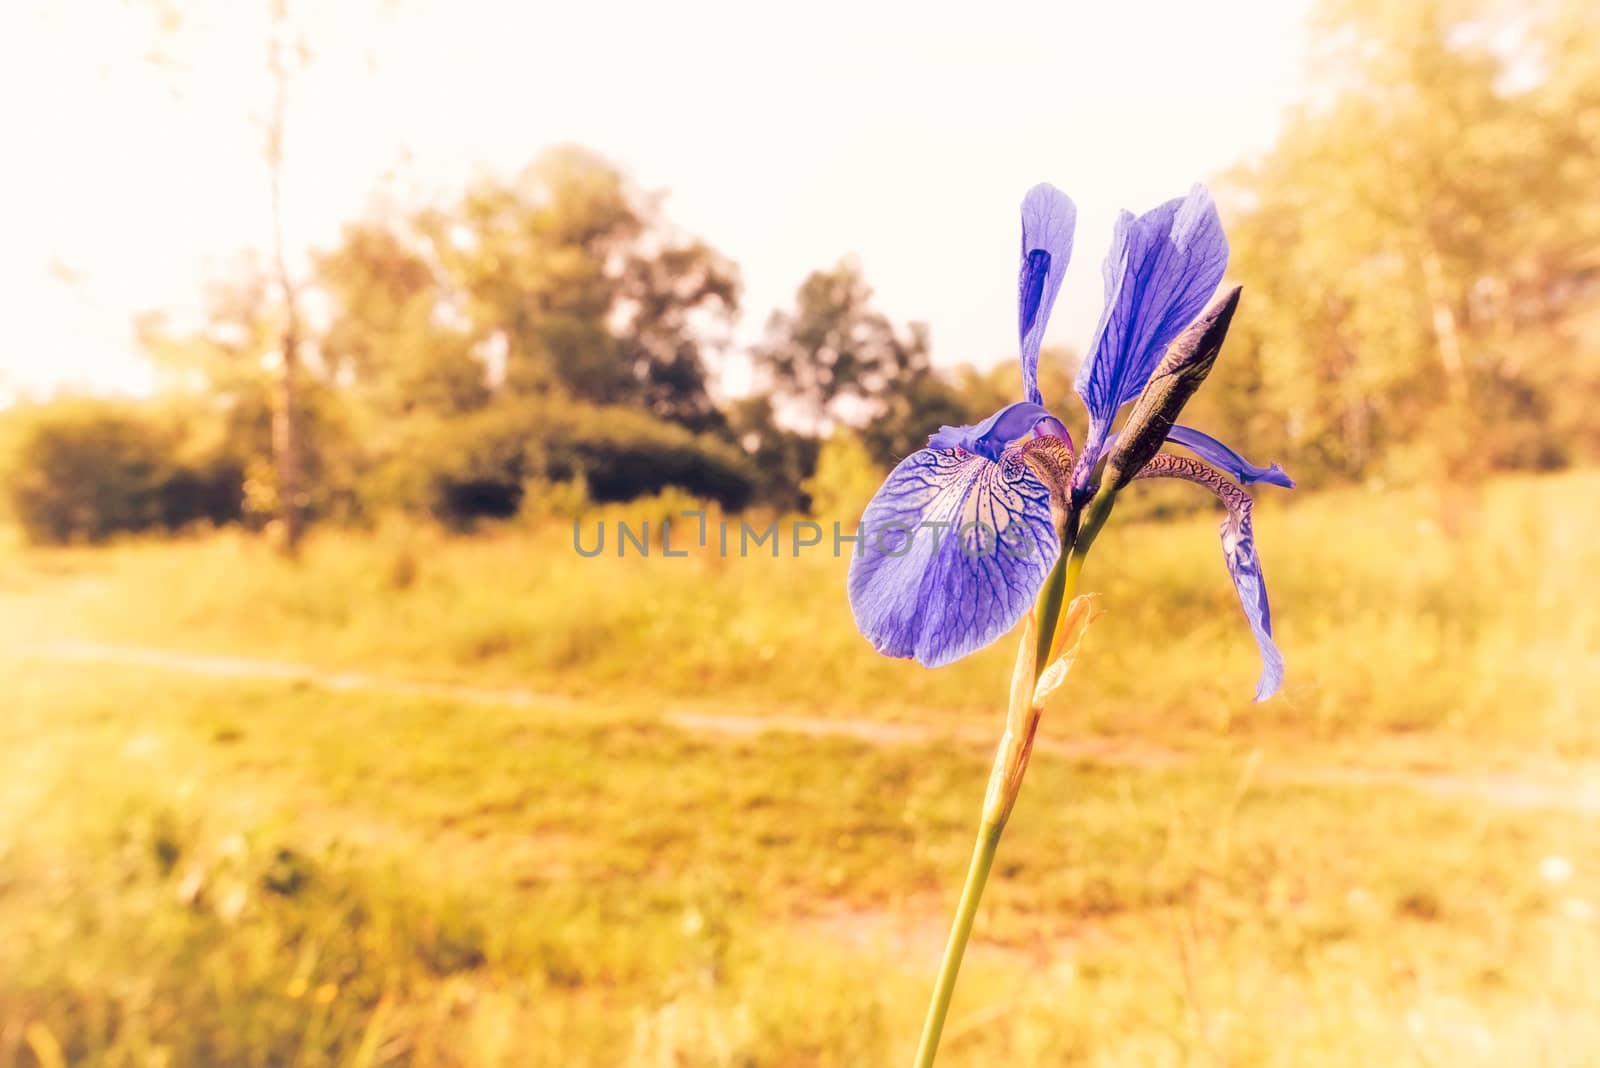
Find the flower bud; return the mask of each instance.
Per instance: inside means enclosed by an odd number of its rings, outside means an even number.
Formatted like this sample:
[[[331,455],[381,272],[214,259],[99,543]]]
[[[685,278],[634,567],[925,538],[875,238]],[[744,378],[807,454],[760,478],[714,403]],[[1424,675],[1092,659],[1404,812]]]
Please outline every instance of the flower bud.
[[[1108,458],[1105,479],[1108,490],[1114,492],[1128,484],[1161,447],[1183,407],[1209,373],[1222,346],[1242,290],[1237,285],[1219,296],[1195,321],[1174,340],[1141,393]]]

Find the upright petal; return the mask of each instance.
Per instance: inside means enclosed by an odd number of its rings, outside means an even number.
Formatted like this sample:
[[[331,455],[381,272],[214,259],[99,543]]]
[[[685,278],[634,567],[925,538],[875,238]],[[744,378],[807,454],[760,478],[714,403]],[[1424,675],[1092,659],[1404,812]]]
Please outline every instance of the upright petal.
[[[895,467],[866,509],[848,580],[849,595],[857,626],[880,652],[897,657],[913,657],[929,668],[949,663],[991,643],[1011,628],[1031,606],[1060,550],[1052,517],[1050,491],[1023,459],[1021,447],[1005,451],[997,461],[953,450],[923,449]]]
[[[1260,482],[1292,489],[1296,485],[1279,464],[1274,463],[1265,468],[1252,464],[1235,451],[1216,439],[1202,432],[1183,425],[1173,425],[1167,436],[1167,440],[1193,452],[1207,462],[1221,469],[1243,485]]]
[[[1179,413],[1208,376],[1223,345],[1241,290],[1237,285],[1221,296],[1173,341],[1157,364],[1121,428],[1116,448],[1107,447],[1105,478],[1113,493],[1126,485],[1162,447]]]
[[[1172,477],[1188,480],[1211,490],[1226,505],[1228,513],[1220,527],[1225,561],[1240,601],[1260,650],[1263,666],[1256,693],[1256,701],[1264,701],[1277,692],[1283,680],[1284,660],[1272,636],[1271,616],[1260,563],[1255,550],[1251,515],[1253,502],[1249,495],[1225,478],[1221,472],[1205,463],[1172,454],[1159,454],[1135,478]]]
[[[1204,187],[1196,184],[1185,198],[1171,200],[1138,218],[1125,211],[1116,224],[1104,267],[1106,298],[1093,348],[1074,382],[1089,411],[1091,423],[1108,429],[1119,407],[1140,393],[1168,344],[1198,315],[1222,278],[1228,259],[1228,247],[1214,203]]]
[[[1022,204],[1022,236],[1019,278],[1019,336],[1025,399],[1034,403],[1043,403],[1037,380],[1038,358],[1044,332],[1071,254],[1075,225],[1076,210],[1072,201],[1061,191],[1042,182],[1027,193]]]

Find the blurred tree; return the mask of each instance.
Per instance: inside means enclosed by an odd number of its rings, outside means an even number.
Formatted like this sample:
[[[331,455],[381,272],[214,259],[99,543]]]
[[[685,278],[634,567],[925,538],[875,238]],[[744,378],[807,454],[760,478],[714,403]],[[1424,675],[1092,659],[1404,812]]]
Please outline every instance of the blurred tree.
[[[1436,474],[1440,464],[1456,472],[1493,465],[1544,465],[1570,459],[1595,439],[1562,395],[1576,386],[1595,397],[1594,335],[1579,328],[1600,295],[1600,210],[1593,197],[1600,151],[1600,105],[1592,79],[1574,75],[1573,67],[1600,50],[1594,13],[1563,3],[1512,11],[1482,0],[1431,0],[1399,6],[1375,0],[1329,0],[1316,12],[1317,92],[1291,119],[1273,152],[1231,175],[1226,193],[1235,268],[1249,308],[1217,373],[1230,385],[1202,393],[1202,408],[1241,427],[1252,448],[1294,459],[1299,472]]]
[[[884,392],[872,418],[861,427],[858,434],[875,462],[887,468],[925,445],[929,435],[941,426],[978,423],[1020,397],[1022,387],[1018,360],[1008,355],[983,369],[964,363],[946,374],[921,362],[903,373],[893,388]],[[1071,381],[1075,361],[1068,351],[1052,347],[1041,352],[1039,372],[1041,390],[1048,406],[1071,419],[1077,407]]]
[[[232,263],[226,273],[208,283],[200,296],[201,311],[195,324],[177,324],[165,313],[151,310],[134,318],[135,337],[171,387],[197,387],[229,403],[241,396],[265,391],[270,385],[270,369],[276,366],[277,294],[265,268],[254,257],[244,256]]]
[[[317,258],[317,285],[330,314],[318,348],[331,379],[345,386],[363,417],[363,438],[375,469],[378,496],[416,501],[432,493],[430,508],[468,518],[517,506],[522,479],[546,477],[545,462],[560,451],[537,426],[514,432],[518,416],[557,409],[523,404],[524,400],[559,400],[726,435],[726,420],[711,398],[707,358],[723,344],[737,306],[738,278],[732,265],[702,242],[678,234],[662,219],[657,202],[635,191],[615,167],[586,150],[567,147],[545,152],[512,181],[480,180],[457,201],[416,212],[377,217],[346,227],[338,246]],[[598,446],[576,454],[576,468],[559,476],[583,478],[598,496],[656,491],[658,484],[638,472],[614,476],[614,451]],[[439,504],[438,490],[417,491],[396,465],[413,465],[432,448],[458,450],[460,471],[441,475],[454,503]],[[711,480],[723,458],[701,449]],[[659,427],[644,432],[649,440],[678,440]],[[750,494],[747,487],[717,491],[729,500]],[[453,426],[450,421],[481,411],[485,414]],[[674,443],[672,457],[693,453]],[[599,441],[586,421],[585,441]],[[524,461],[529,448],[543,459]]]
[[[206,422],[201,413],[126,401],[63,399],[47,405],[25,407],[9,413],[7,431],[15,438],[6,481],[11,511],[28,537],[37,542],[97,541],[115,534],[160,528],[174,530],[195,522],[223,523],[240,518],[243,472],[216,436],[199,432]]]
[[[901,332],[871,305],[872,292],[855,261],[846,258],[829,270],[810,273],[797,291],[795,309],[775,311],[767,323],[765,340],[753,351],[757,366],[767,375],[780,399],[795,407],[805,427],[815,436],[838,420],[855,424],[884,413],[895,391],[930,373],[927,327],[918,323]]]
[[[616,167],[588,150],[567,146],[544,152],[513,181],[481,180],[450,210],[420,213],[414,226],[439,268],[444,305],[460,312],[476,350],[501,363],[503,387],[516,395],[558,390],[590,402],[637,407],[657,417],[699,430],[722,424],[709,390],[707,359],[725,339],[738,308],[737,268],[704,243],[676,233],[661,216],[658,201],[635,190]]]
[[[708,390],[706,360],[709,350],[725,345],[738,304],[738,273],[733,264],[701,241],[691,240],[631,259],[621,279],[617,326],[621,363],[639,395],[637,403],[656,416],[698,430],[721,427],[725,423]],[[716,346],[707,344],[707,327],[716,331]]]
[[[731,436],[746,452],[759,475],[756,497],[759,502],[784,511],[808,511],[812,505],[803,487],[815,469],[821,444],[817,438],[782,426],[777,418],[773,398],[767,394],[757,394],[735,400],[728,406],[727,417]]]
[[[237,263],[230,276],[207,286],[198,323],[186,329],[158,313],[142,314],[135,323],[136,335],[175,395],[203,401],[206,411],[220,416],[221,447],[245,475],[245,518],[256,524],[283,516],[275,434],[281,384],[280,291],[260,264],[247,256]],[[349,515],[359,511],[355,486],[366,464],[365,424],[354,424],[350,400],[326,374],[321,350],[314,333],[302,349],[306,373],[300,376],[295,387],[299,445],[297,456],[302,519]]]
[[[381,432],[385,424],[421,412],[444,416],[472,411],[488,403],[491,393],[485,362],[474,351],[473,339],[458,315],[450,315],[449,292],[426,251],[399,225],[373,218],[345,226],[339,246],[315,257],[315,280],[330,312],[320,339],[320,355],[334,381],[346,383],[362,409],[374,417],[372,431]]]
[[[297,553],[303,526],[304,492],[302,485],[300,398],[299,394],[301,329],[298,283],[287,263],[283,211],[283,187],[289,95],[292,74],[305,63],[308,54],[304,38],[292,25],[286,0],[270,0],[271,25],[267,53],[273,90],[272,105],[266,125],[265,159],[268,167],[274,273],[280,296],[282,321],[279,331],[280,362],[277,401],[274,411],[273,442],[277,465],[277,497],[286,553]]]
[[[329,440],[301,444],[304,507],[319,514],[346,510],[357,482],[375,501],[420,505],[426,496],[397,465],[414,465],[432,449],[461,449],[464,468],[491,468],[507,489],[483,515],[516,500],[518,479],[543,476],[540,464],[522,464],[523,447],[543,449],[547,437],[530,428],[510,447],[502,416],[451,424],[491,407],[528,415],[527,399],[561,401],[612,411],[730,437],[724,416],[711,398],[706,358],[724,342],[738,298],[734,267],[703,243],[677,235],[661,220],[655,204],[631,190],[615,168],[587,152],[563,148],[543,156],[514,182],[481,181],[457,202],[420,211],[379,213],[345,227],[336,246],[316,255],[304,295],[309,312],[299,338],[296,394],[304,438],[330,433]],[[155,314],[142,319],[139,333],[148,351],[182,383],[197,385],[236,409],[238,438],[252,457],[251,508],[277,502],[276,484],[260,467],[257,417],[267,409],[280,361],[286,292],[269,269],[247,260],[233,278],[211,287],[200,325],[186,333]],[[733,462],[698,438],[691,449],[662,426],[641,431],[647,440],[671,442],[672,457],[701,456],[708,466],[703,481],[727,502],[748,497],[755,477],[742,466],[734,477],[718,473]],[[576,453],[597,494],[657,491],[659,484],[633,470],[636,450],[628,453],[623,476],[610,443]],[[494,436],[480,447],[465,439],[475,427]],[[469,513],[477,491],[468,485],[460,498]],[[604,437],[585,421],[585,442]]]
[[[883,472],[860,437],[849,429],[840,428],[830,435],[822,445],[814,473],[803,485],[811,504],[811,514],[823,520],[837,520],[847,528],[863,513],[866,505],[883,481]]]
[[[878,400],[874,415],[861,426],[858,433],[861,442],[874,462],[884,467],[892,466],[912,453],[926,446],[929,435],[945,424],[960,425],[988,417],[992,409],[972,418],[971,407],[952,384],[930,367],[923,366],[904,373],[892,389],[886,390]]]
[[[304,283],[296,249],[291,248],[286,233],[284,183],[289,142],[291,90],[311,57],[304,7],[291,11],[289,0],[267,0],[255,10],[264,39],[262,51],[236,61],[254,67],[265,59],[265,97],[256,101],[249,114],[262,132],[266,184],[264,204],[270,237],[270,279],[277,292],[270,311],[273,344],[278,353],[272,402],[272,483],[270,496],[278,507],[284,549],[291,554],[297,550],[310,490],[305,484],[303,386],[306,333],[301,311]],[[186,83],[197,67],[193,57],[199,50],[215,48],[215,38],[205,32],[206,16],[171,0],[135,0],[131,6],[142,8],[150,15],[151,39],[145,43],[142,59],[172,77],[174,93],[181,95],[194,89]],[[375,0],[371,14],[381,17],[390,0]],[[251,12],[237,11],[234,17],[250,20]]]
[[[748,448],[762,447],[773,460],[789,432],[780,430],[779,411],[804,430],[797,438],[811,440],[806,469],[786,472],[797,486],[812,473],[821,431],[833,428],[826,441],[838,440],[840,427],[850,428],[850,448],[860,448],[879,469],[891,467],[926,444],[928,436],[944,424],[972,424],[985,418],[1021,394],[1020,373],[1014,359],[1003,359],[984,369],[963,364],[947,374],[932,367],[927,327],[916,322],[900,330],[871,305],[872,292],[855,261],[847,258],[828,270],[812,272],[797,291],[794,309],[775,312],[769,319],[765,338],[753,353],[757,366],[775,390],[740,407],[734,422]],[[1040,366],[1041,384],[1058,400],[1071,394],[1072,358],[1060,349],[1045,351]]]

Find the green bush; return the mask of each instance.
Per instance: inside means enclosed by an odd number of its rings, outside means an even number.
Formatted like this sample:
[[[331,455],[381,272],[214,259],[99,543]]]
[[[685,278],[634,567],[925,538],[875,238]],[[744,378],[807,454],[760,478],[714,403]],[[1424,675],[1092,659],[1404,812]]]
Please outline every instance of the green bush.
[[[348,521],[366,518],[359,488],[369,448],[353,421],[347,399],[325,383],[308,378],[300,383],[297,400],[299,413],[299,500],[306,521]],[[232,390],[225,400],[191,421],[204,435],[192,431],[189,438],[206,437],[206,450],[229,457],[245,474],[243,521],[257,528],[279,516],[282,505],[273,429],[274,383],[262,379]]]
[[[409,417],[381,442],[352,430],[334,396],[307,391],[302,443],[303,503],[308,516],[347,520],[391,508],[427,512],[453,526],[514,516],[526,508],[571,511],[583,502],[622,502],[659,494],[671,487],[730,511],[750,503],[762,476],[738,446],[632,410],[545,398],[507,399],[466,415]],[[9,496],[18,524],[36,541],[100,540],[118,533],[257,519],[275,513],[279,503],[272,460],[270,407],[265,396],[252,394],[225,408],[124,401],[66,400],[15,413],[8,421]],[[539,487],[563,486],[557,502]]]
[[[224,524],[240,516],[243,474],[238,461],[217,450],[197,457],[186,446],[186,435],[180,422],[135,403],[80,400],[54,403],[19,412],[7,481],[12,512],[29,539],[40,542],[97,541],[118,533],[177,528],[199,521]]]
[[[741,509],[754,495],[758,477],[749,459],[738,448],[709,434],[699,434],[630,409],[565,405],[549,407],[541,416],[542,450],[546,476],[560,480],[583,475],[594,501],[626,501],[676,487],[696,497],[712,499],[728,510]]]
[[[733,511],[751,500],[759,477],[741,450],[713,436],[695,433],[629,409],[541,399],[506,401],[446,422],[416,423],[406,442],[390,457],[380,478],[387,503],[423,507],[446,523],[463,524],[482,518],[507,518],[523,509],[527,487],[550,484],[583,485],[589,499],[598,502],[626,501],[657,494],[672,486]]]

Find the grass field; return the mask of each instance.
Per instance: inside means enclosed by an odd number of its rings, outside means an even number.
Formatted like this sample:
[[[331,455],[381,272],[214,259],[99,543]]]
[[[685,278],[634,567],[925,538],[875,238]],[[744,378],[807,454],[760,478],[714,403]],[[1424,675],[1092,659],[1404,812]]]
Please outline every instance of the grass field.
[[[568,528],[499,529],[468,537],[390,526],[368,534],[321,532],[294,565],[237,533],[88,549],[0,551],[0,674],[0,1065],[895,1065],[908,1060],[968,849],[1010,659],[1009,643],[939,673],[877,659],[851,628],[836,559],[575,559]],[[1443,491],[1331,494],[1261,507],[1256,526],[1290,674],[1284,698],[1253,707],[1254,651],[1223,571],[1212,518],[1111,528],[1085,575],[1110,608],[1043,726],[1049,740],[1103,746],[1040,752],[1001,851],[940,1062],[949,1065],[1600,1065],[1600,734],[1590,720],[1600,688],[1600,475],[1576,474]],[[126,648],[300,662],[362,680],[263,678],[249,666],[109,662]],[[685,711],[788,728],[760,734],[686,727]],[[472,692],[375,684],[382,679],[455,682]]]

